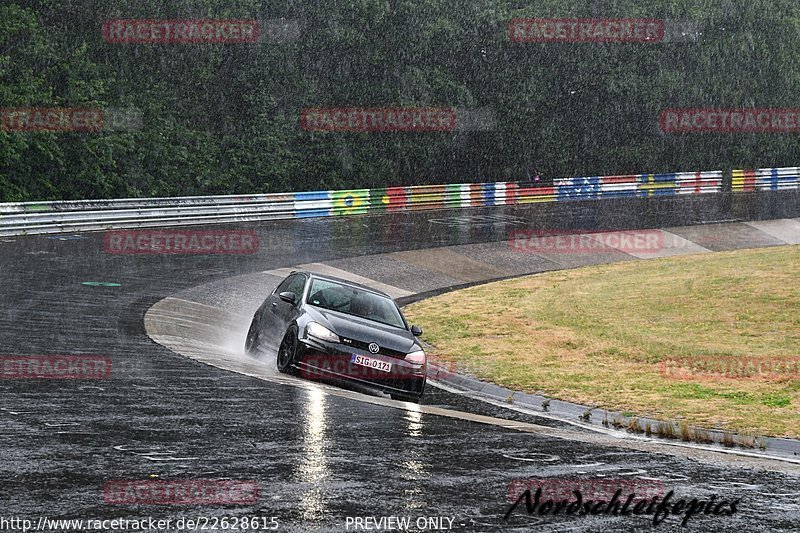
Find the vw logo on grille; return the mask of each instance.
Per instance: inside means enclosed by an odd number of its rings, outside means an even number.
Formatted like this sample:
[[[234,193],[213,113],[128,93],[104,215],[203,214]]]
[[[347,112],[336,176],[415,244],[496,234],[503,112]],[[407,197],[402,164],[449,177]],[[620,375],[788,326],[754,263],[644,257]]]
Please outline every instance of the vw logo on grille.
[[[376,354],[379,352],[379,345],[373,342],[368,345],[368,349],[371,353]]]

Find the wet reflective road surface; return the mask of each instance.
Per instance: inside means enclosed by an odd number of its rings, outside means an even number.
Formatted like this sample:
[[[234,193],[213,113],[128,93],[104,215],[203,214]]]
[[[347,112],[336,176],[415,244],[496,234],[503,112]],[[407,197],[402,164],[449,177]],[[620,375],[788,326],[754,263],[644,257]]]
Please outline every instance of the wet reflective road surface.
[[[410,517],[413,532],[449,525],[453,531],[632,531],[652,528],[652,516],[528,516],[520,505],[506,521],[508,483],[519,477],[588,476],[610,479],[655,478],[680,498],[741,500],[734,516],[701,515],[689,520],[690,531],[793,531],[800,525],[800,482],[797,465],[710,454],[694,457],[566,439],[467,419],[425,413],[410,405],[400,408],[360,400],[358,394],[338,395],[313,384],[280,383],[221,370],[184,357],[152,341],[145,332],[143,316],[159,300],[207,283],[221,287],[204,293],[205,305],[227,307],[241,296],[243,317],[270,287],[257,285],[237,296],[225,279],[298,264],[430,246],[502,239],[503,225],[483,226],[459,233],[444,224],[411,224],[398,217],[391,232],[376,222],[380,217],[357,219],[364,236],[352,240],[356,222],[310,221],[264,223],[254,227],[262,237],[262,249],[255,255],[126,256],[104,253],[101,234],[86,234],[76,238],[18,237],[0,242],[3,308],[0,317],[1,355],[73,354],[107,355],[114,366],[108,380],[0,379],[0,518],[19,518],[134,519],[153,517],[172,520],[169,530],[203,530],[175,525],[181,517],[276,517],[279,531],[355,531],[356,517]],[[103,492],[109,483],[128,480],[243,480],[258,483],[258,496],[254,502],[221,504],[109,503]],[[580,428],[500,408],[429,386],[423,404],[581,433]],[[656,529],[677,531],[681,518],[670,515]],[[83,282],[114,283],[120,286],[87,285]]]

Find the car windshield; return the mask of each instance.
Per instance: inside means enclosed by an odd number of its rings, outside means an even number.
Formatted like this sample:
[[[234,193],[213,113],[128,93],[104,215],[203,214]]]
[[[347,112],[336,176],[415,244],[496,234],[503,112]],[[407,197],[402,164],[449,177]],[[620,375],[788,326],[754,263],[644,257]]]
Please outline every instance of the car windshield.
[[[405,323],[397,307],[391,299],[350,286],[327,280],[313,279],[307,302],[312,305],[375,321],[384,324],[405,329]]]

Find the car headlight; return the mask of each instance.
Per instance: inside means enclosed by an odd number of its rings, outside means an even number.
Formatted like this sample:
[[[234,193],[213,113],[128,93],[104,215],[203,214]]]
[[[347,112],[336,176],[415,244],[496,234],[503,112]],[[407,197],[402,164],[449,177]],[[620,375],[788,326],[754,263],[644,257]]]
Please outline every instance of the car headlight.
[[[306,327],[306,335],[329,342],[339,343],[340,340],[339,336],[320,324],[315,322],[310,322]]]
[[[426,356],[423,350],[419,350],[406,354],[404,360],[412,364],[423,366],[426,362]]]

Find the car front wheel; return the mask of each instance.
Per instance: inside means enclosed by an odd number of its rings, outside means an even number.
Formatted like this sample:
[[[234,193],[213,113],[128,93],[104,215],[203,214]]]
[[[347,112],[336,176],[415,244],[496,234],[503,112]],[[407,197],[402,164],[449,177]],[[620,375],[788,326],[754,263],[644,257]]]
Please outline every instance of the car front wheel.
[[[280,373],[295,374],[293,365],[297,351],[298,344],[297,329],[295,326],[291,326],[286,333],[280,345],[277,356],[277,367]]]

